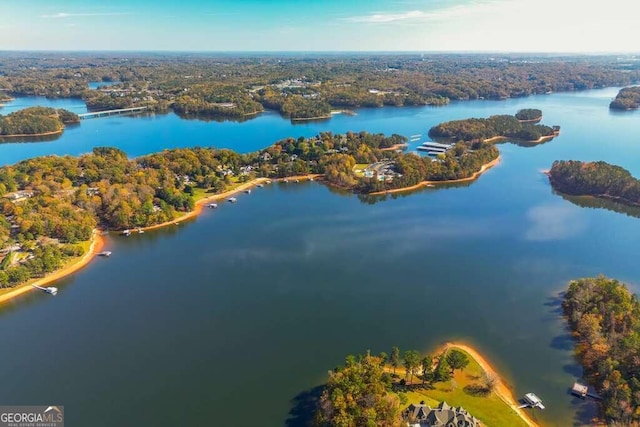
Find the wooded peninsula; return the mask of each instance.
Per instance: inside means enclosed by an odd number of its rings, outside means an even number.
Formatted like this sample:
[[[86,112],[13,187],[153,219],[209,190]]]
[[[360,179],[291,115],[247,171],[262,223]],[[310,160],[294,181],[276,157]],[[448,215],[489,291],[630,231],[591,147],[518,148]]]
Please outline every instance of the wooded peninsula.
[[[193,209],[197,200],[232,189],[257,177],[278,178],[320,173],[326,183],[360,193],[410,186],[426,179],[444,181],[470,176],[499,155],[497,148],[488,143],[458,144],[450,151],[436,159],[381,149],[404,143],[407,139],[399,135],[386,136],[364,132],[338,135],[327,132],[311,138],[285,139],[259,152],[240,154],[227,149],[191,148],[169,150],[131,160],[122,151],[115,148],[95,148],[92,153],[77,157],[48,156],[26,160],[15,165],[0,168],[0,236],[0,249],[4,255],[0,276],[0,287],[12,287],[34,277],[39,277],[58,268],[65,257],[78,256],[83,252],[78,243],[89,239],[93,229],[118,230],[150,226],[168,222]],[[368,176],[357,175],[355,164],[380,165]]]
[[[630,172],[619,166],[609,164],[603,161],[593,162],[570,161],[555,161],[548,173],[550,183],[555,190],[566,194],[580,196],[591,196],[599,198],[612,200],[630,206],[640,206],[640,181],[632,176]]]
[[[615,98],[610,104],[610,109],[621,110],[627,110],[636,109],[640,108],[640,86],[630,87],[624,88],[620,90]]]
[[[623,283],[602,276],[592,278],[584,278],[571,282],[564,298],[563,307],[573,333],[577,340],[575,352],[584,369],[584,374],[589,383],[594,386],[602,398],[600,409],[600,417],[608,425],[637,425],[640,421],[640,304],[637,295],[631,293]]]
[[[395,427],[425,423],[436,418],[443,425],[462,425],[466,426],[487,425],[498,427],[532,426],[536,425],[518,405],[511,393],[491,366],[476,350],[464,344],[448,343],[430,355],[414,350],[400,351],[399,347],[393,347],[390,353],[383,352],[378,355],[367,354],[356,356],[347,356],[345,364],[330,371],[328,380],[315,403],[315,416],[311,424],[321,427],[380,426]]]

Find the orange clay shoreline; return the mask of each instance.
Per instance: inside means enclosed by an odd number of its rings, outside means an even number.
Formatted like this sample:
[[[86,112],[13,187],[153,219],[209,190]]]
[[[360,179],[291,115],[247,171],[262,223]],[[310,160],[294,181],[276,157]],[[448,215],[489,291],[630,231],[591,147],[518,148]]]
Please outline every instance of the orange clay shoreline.
[[[101,250],[104,246],[105,238],[101,235],[99,230],[94,230],[89,250],[76,262],[49,274],[42,278],[17,286],[7,293],[0,295],[0,304],[8,301],[16,297],[34,289],[31,285],[42,286],[63,278],[85,267]],[[203,207],[210,202],[224,199],[260,184],[268,181],[277,182],[281,182],[285,180],[300,180],[302,181],[320,178],[322,174],[310,174],[273,179],[265,178],[257,178],[228,191],[210,196],[197,201],[194,210],[170,221],[143,228],[136,228],[136,230],[150,230],[157,229],[171,225],[176,225],[181,221],[187,220],[195,217],[201,213]]]
[[[151,226],[140,228],[136,228],[136,230],[144,230],[142,231],[157,229],[170,225],[175,225],[179,222],[193,218],[199,215],[206,204],[225,199],[258,185],[268,181],[277,182],[288,180],[308,180],[317,178],[323,176],[320,174],[309,174],[307,175],[294,176],[283,178],[274,179],[264,178],[257,178],[243,184],[231,190],[222,193],[214,194],[208,197],[201,199],[196,202],[194,210],[187,213],[179,217],[169,221]]]
[[[78,271],[85,266],[100,252],[104,245],[104,237],[95,229],[89,251],[76,262],[33,282],[28,282],[15,288],[4,294],[0,295],[0,304],[34,289],[31,285],[43,286]],[[202,211],[204,206],[209,203],[225,199],[258,185],[268,181],[277,182],[282,182],[286,180],[310,180],[322,177],[322,174],[309,174],[276,179],[262,178],[257,178],[242,184],[231,190],[201,199],[196,202],[194,210],[172,220],[163,223],[136,229],[144,231],[157,229],[172,225],[177,225],[182,221],[188,220],[197,217]],[[474,180],[485,171],[499,163],[500,157],[482,166],[481,170],[477,172],[468,178],[445,181],[425,181],[410,187],[373,193],[370,195],[385,194],[412,190],[425,185],[454,183]]]
[[[485,373],[496,378],[497,378],[497,384],[494,391],[498,397],[516,412],[523,421],[531,427],[538,427],[539,425],[535,421],[534,422],[524,409],[518,408],[518,404],[510,388],[497,373],[493,367],[480,353],[470,346],[463,343],[453,342],[449,342],[444,344],[441,350],[443,352],[453,348],[459,349],[467,353],[478,363]]]
[[[466,182],[472,181],[478,178],[478,177],[489,169],[499,164],[501,160],[501,156],[499,156],[490,162],[483,165],[480,170],[475,173],[471,177],[452,180],[436,181],[423,181],[419,183],[412,186],[388,190],[380,191],[367,194],[369,195],[380,195],[396,193],[410,191],[418,189],[424,186],[431,186],[448,184]]]
[[[100,252],[104,245],[104,238],[98,230],[94,230],[89,250],[77,261],[63,268],[49,274],[42,278],[17,286],[7,293],[0,295],[0,304],[8,301],[18,296],[26,293],[34,289],[32,285],[40,286],[44,286],[50,283],[67,276],[81,269],[89,263],[93,259],[96,254]]]

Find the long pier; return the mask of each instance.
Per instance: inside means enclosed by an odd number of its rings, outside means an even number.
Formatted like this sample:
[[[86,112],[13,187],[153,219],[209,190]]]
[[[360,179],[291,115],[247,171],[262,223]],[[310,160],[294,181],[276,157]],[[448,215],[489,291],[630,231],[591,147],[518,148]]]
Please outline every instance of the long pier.
[[[107,110],[103,111],[93,112],[78,114],[79,119],[86,119],[112,115],[117,114],[122,114],[139,111],[145,110],[149,107],[145,106],[140,107],[134,107],[121,109]]]

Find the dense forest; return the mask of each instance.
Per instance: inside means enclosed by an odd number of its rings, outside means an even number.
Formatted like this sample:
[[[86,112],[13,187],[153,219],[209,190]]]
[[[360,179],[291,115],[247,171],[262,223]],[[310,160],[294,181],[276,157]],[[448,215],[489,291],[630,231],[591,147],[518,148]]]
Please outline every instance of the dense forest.
[[[429,131],[430,138],[447,138],[456,141],[480,141],[497,137],[502,137],[518,139],[528,141],[536,141],[543,137],[553,136],[559,131],[559,127],[551,127],[537,124],[523,123],[515,116],[505,115],[495,115],[488,118],[473,118],[446,122],[432,127]],[[542,115],[541,110],[533,110],[535,114],[540,113],[537,117]]]
[[[31,135],[60,132],[64,128],[64,124],[79,123],[79,118],[76,114],[63,109],[56,109],[45,107],[31,107],[11,113],[5,116],[0,115],[0,136],[25,135]]]
[[[572,281],[564,298],[563,306],[573,332],[578,341],[576,345],[576,354],[582,365],[587,379],[602,396],[601,415],[608,425],[638,425],[640,421],[640,304],[636,294],[631,294],[625,285],[613,279],[600,276],[595,278],[586,278]]]
[[[629,171],[619,166],[609,164],[603,161],[593,162],[569,161],[555,161],[548,174],[551,184],[555,190],[565,194],[581,196],[592,196],[617,201],[621,203],[633,206],[640,206],[640,181],[632,176]]]
[[[482,99],[501,99],[560,91],[570,91],[632,84],[640,80],[640,69],[637,63],[623,57],[593,56],[560,57],[470,54],[464,55],[394,55],[236,56],[209,54],[151,54],[117,53],[96,55],[79,53],[73,55],[49,53],[38,56],[16,52],[5,52],[0,55],[0,91],[11,96],[83,97],[91,109],[119,108],[144,105],[155,111],[165,111],[173,106],[185,114],[205,113],[235,118],[260,111],[260,107],[274,109],[291,118],[324,117],[334,108],[370,107],[415,105],[444,105],[453,100]],[[87,86],[90,81],[119,82],[113,86],[92,90]]]
[[[623,110],[636,109],[640,108],[640,85],[635,87],[630,87],[624,88],[620,90],[615,98],[610,104],[611,109]]]

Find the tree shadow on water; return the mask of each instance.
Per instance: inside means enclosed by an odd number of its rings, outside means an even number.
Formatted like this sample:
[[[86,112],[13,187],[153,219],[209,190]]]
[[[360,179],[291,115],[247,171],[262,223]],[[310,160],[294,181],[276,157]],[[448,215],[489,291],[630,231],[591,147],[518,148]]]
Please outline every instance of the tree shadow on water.
[[[313,424],[314,415],[318,407],[324,386],[320,385],[308,390],[301,392],[292,399],[292,407],[289,412],[288,417],[285,423],[286,427],[311,427]]]

